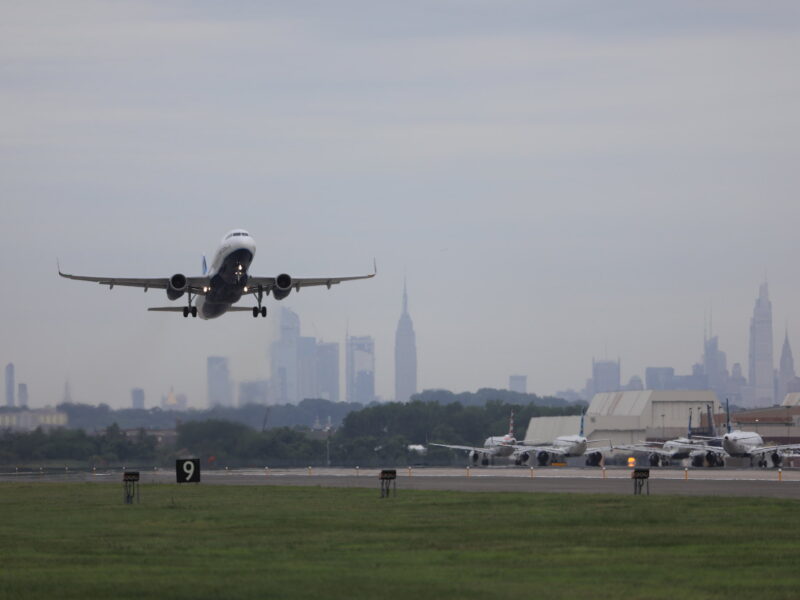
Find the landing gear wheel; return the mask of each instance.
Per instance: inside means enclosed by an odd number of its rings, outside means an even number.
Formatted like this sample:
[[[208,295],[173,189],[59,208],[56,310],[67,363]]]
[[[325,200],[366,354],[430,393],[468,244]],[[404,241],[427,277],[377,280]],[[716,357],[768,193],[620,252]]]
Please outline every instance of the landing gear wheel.
[[[188,317],[189,313],[189,309],[188,307],[184,307],[183,310],[183,314],[184,318]]]
[[[262,307],[260,312],[262,317],[266,317],[267,315],[267,309],[266,307]]]
[[[197,317],[197,307],[192,307],[191,310],[192,317],[195,318]]]
[[[257,307],[253,307],[252,312],[253,317],[255,318],[259,316],[259,308]]]

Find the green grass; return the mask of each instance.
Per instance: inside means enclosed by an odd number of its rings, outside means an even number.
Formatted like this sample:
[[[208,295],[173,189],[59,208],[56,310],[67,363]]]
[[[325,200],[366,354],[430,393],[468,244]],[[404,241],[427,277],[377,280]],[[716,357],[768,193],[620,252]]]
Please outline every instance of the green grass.
[[[380,501],[377,490],[316,488],[143,485],[141,505],[124,506],[121,484],[0,484],[0,598],[308,598],[410,598],[414,600],[452,598],[602,598],[798,598],[800,579],[797,563],[800,503],[790,500],[540,494],[423,492],[401,491],[398,497]]]

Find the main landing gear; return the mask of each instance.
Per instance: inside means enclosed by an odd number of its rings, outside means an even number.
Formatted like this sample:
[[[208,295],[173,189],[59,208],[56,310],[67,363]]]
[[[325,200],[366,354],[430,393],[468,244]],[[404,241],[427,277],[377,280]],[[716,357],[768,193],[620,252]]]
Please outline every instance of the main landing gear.
[[[263,317],[267,317],[267,308],[261,305],[262,303],[264,292],[263,286],[259,285],[257,289],[253,291],[253,294],[256,298],[258,303],[258,307],[253,307],[252,312],[254,318],[257,318],[259,315]]]
[[[197,307],[192,305],[193,296],[191,292],[188,292],[188,305],[183,308],[183,316],[186,318],[191,314],[193,318],[197,317]]]

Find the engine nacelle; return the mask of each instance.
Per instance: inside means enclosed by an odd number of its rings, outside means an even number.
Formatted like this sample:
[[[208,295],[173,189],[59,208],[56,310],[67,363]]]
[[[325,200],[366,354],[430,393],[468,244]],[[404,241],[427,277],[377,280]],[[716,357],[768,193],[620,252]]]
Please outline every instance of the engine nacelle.
[[[471,451],[469,454],[469,459],[471,464],[474,466],[478,465],[480,462],[481,457],[481,453],[480,453],[476,451]]]
[[[515,464],[518,466],[526,465],[530,459],[530,455],[529,452],[522,452],[516,457]]]
[[[181,297],[186,291],[188,284],[186,276],[179,273],[170,277],[166,291],[167,295],[170,300],[175,300]]]
[[[595,467],[600,466],[603,456],[602,452],[591,452],[586,455],[585,465]]]
[[[551,458],[549,453],[545,451],[539,451],[536,455],[537,462],[539,466],[547,466],[549,463]]]
[[[273,289],[273,295],[276,300],[281,300],[288,296],[292,288],[292,279],[290,275],[284,273],[277,276],[275,282],[275,286]]]

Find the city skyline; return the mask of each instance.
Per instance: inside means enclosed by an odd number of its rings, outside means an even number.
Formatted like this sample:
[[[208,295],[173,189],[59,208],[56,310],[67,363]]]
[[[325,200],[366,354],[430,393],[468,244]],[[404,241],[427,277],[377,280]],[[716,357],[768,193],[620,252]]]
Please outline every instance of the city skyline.
[[[655,364],[688,375],[703,351],[703,316],[712,308],[720,349],[749,376],[749,321],[758,287],[767,273],[776,341],[800,336],[800,283],[796,275],[800,134],[797,110],[800,15],[792,3],[667,3],[657,7],[616,3],[508,4],[468,3],[457,10],[413,1],[398,12],[388,5],[347,2],[307,9],[291,3],[200,4],[43,2],[0,5],[4,36],[0,56],[9,74],[0,83],[4,128],[0,141],[0,271],[16,292],[0,295],[0,364],[13,363],[34,407],[59,402],[68,379],[74,400],[125,406],[136,386],[154,400],[174,386],[197,407],[205,406],[207,356],[228,356],[233,381],[263,380],[267,348],[278,337],[276,316],[283,305],[303,316],[306,337],[342,342],[346,330],[375,338],[375,394],[394,397],[393,352],[398,294],[405,272],[411,278],[420,388],[506,388],[509,374],[527,375],[528,390],[541,394],[583,386],[593,360],[622,358],[623,383]],[[281,303],[267,297],[268,318],[257,320],[242,312],[210,323],[145,310],[168,302],[163,292],[101,287],[57,278],[57,271],[125,276],[199,275],[203,259],[226,232],[239,226],[249,231],[258,245],[251,271],[257,275],[327,276],[370,272],[375,257],[379,275],[369,281],[292,293]]]

